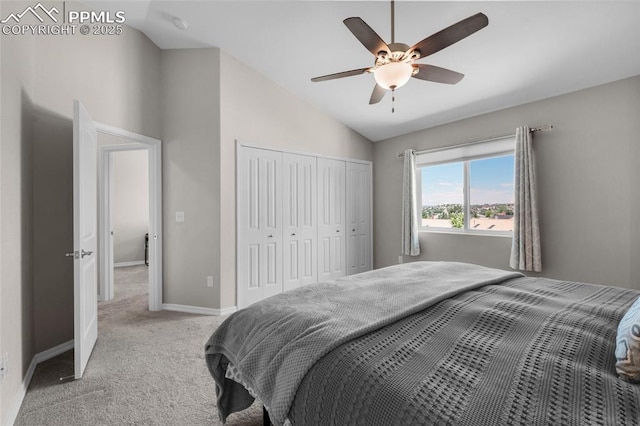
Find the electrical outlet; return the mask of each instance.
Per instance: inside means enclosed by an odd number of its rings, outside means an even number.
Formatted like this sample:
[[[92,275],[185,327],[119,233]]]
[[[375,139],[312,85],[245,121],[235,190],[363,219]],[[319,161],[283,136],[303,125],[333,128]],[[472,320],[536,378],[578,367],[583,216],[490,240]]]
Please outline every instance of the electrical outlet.
[[[7,373],[8,353],[6,353],[1,357],[0,358],[0,380],[4,379]]]
[[[398,264],[402,264],[403,262],[403,256],[401,255],[399,256],[398,257]]]
[[[213,277],[211,276],[207,276],[207,287],[211,287],[211,289],[214,285]]]
[[[185,215],[184,211],[176,211],[176,222],[184,222],[185,220]]]

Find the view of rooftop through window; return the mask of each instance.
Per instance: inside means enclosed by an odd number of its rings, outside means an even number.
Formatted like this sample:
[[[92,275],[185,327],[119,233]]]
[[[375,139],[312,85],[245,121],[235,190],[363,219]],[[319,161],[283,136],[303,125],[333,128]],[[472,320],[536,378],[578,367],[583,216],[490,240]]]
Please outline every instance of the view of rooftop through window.
[[[470,215],[468,226],[470,230],[512,231],[514,202],[513,184],[514,178],[514,158],[512,154],[493,157],[469,160],[469,211]],[[422,167],[421,172],[422,202],[422,226],[433,228],[464,228],[464,171],[465,161]]]

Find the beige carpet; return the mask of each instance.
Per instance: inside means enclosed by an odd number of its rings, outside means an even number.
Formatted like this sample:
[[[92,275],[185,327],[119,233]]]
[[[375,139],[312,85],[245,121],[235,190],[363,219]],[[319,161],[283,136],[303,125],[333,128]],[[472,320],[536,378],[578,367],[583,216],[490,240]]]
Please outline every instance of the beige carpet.
[[[116,269],[115,299],[99,305],[99,338],[82,379],[61,381],[60,377],[73,376],[73,350],[38,365],[16,421],[15,425],[220,425],[216,408],[214,383],[206,367],[204,359],[204,343],[224,318],[177,313],[168,311],[148,312],[147,269],[144,265]],[[262,425],[261,406],[256,403],[251,408],[228,419],[227,425]]]

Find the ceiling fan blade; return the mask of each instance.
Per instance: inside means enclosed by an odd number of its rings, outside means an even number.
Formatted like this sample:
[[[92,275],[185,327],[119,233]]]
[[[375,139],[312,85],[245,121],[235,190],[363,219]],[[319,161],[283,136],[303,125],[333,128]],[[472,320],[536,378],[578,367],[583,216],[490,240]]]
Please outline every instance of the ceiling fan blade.
[[[457,84],[464,76],[464,74],[436,66],[425,64],[413,64],[414,67],[418,67],[419,70],[417,74],[413,75],[413,78],[429,81],[448,84]]]
[[[369,103],[370,105],[373,104],[380,102],[386,93],[386,90],[377,84],[376,84],[372,93]]]
[[[446,28],[424,39],[409,49],[407,53],[418,49],[421,57],[425,57],[437,52],[463,39],[488,25],[488,17],[482,13],[478,13]]]
[[[369,68],[365,68],[347,71],[332,74],[316,77],[311,79],[312,82],[318,82],[347,77],[362,74],[367,72],[371,69]]]
[[[387,45],[374,30],[359,17],[352,17],[344,20],[343,22],[360,42],[376,57],[381,50],[390,53],[390,49]]]

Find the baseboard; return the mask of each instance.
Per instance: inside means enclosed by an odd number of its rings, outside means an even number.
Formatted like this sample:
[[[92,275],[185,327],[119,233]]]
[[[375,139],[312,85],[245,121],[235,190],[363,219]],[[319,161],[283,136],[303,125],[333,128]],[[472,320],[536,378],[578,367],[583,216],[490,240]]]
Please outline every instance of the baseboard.
[[[34,356],[34,360],[36,361],[36,364],[43,362],[74,348],[74,341],[73,339],[66,342],[44,351],[39,353]]]
[[[6,426],[12,426],[16,419],[37,365],[37,364],[52,358],[69,350],[74,347],[74,340],[69,341],[61,344],[37,354],[33,357],[28,368],[22,383],[19,389],[12,407],[8,414],[4,424]]]
[[[3,425],[8,426],[13,426],[18,414],[34,372],[36,367],[37,363],[34,356],[28,368],[22,383],[19,388],[12,407],[11,408]]]
[[[131,266],[144,265],[146,261],[142,260],[141,261],[137,261],[123,262],[114,263],[114,268],[125,267]]]
[[[233,313],[238,309],[235,306],[226,308],[219,309],[215,308],[209,308],[193,306],[176,304],[168,304],[162,303],[162,309],[165,310],[180,312],[195,314],[217,316],[227,315]]]

